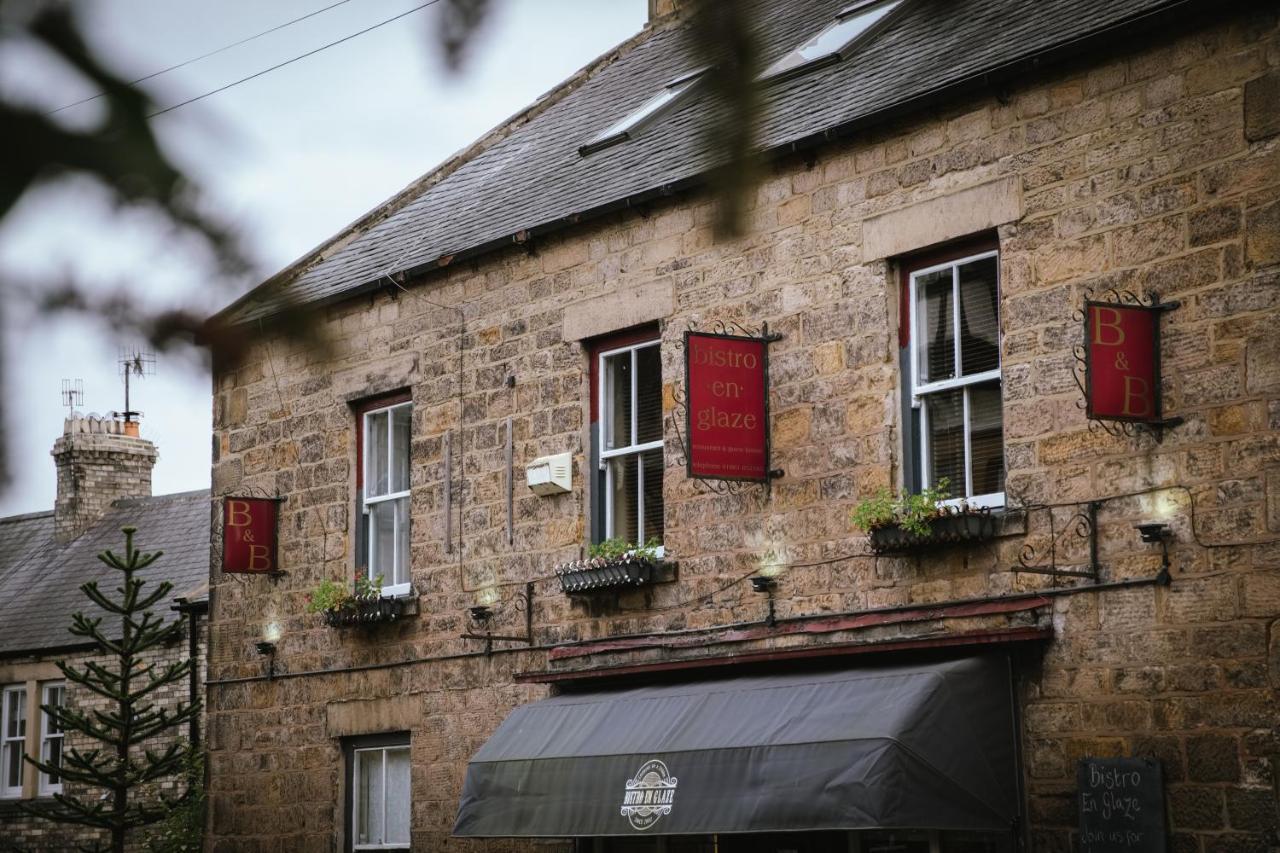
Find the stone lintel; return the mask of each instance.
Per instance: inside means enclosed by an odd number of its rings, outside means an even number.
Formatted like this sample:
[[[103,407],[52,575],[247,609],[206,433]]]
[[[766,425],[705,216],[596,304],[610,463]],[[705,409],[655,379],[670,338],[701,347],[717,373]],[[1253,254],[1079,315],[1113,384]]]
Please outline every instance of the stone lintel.
[[[588,299],[565,307],[563,318],[562,335],[564,341],[579,341],[665,318],[673,313],[675,304],[674,286],[667,282],[653,282]]]
[[[866,220],[863,227],[863,261],[868,262],[903,254],[962,237],[986,231],[1021,218],[1023,209],[1020,181],[1016,176],[958,190],[948,194],[884,213]]]
[[[417,729],[422,721],[424,700],[421,696],[407,695],[386,698],[329,703],[326,707],[326,734],[332,738]]]

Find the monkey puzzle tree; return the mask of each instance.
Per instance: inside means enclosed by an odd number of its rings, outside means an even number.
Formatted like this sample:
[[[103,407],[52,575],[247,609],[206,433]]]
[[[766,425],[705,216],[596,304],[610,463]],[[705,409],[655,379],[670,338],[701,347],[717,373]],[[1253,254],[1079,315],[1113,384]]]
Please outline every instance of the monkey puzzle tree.
[[[133,545],[134,528],[126,527],[123,556],[106,550],[96,556],[122,577],[111,598],[93,580],[82,585],[81,591],[110,618],[74,614],[70,633],[94,641],[100,656],[77,667],[60,660],[57,665],[68,681],[106,700],[79,707],[45,705],[41,707],[64,732],[77,733],[101,745],[90,750],[70,745],[55,764],[26,756],[26,760],[41,771],[64,781],[104,790],[103,795],[84,799],[70,793],[54,794],[54,803],[23,805],[28,812],[53,821],[94,827],[110,832],[110,848],[95,844],[84,849],[124,853],[126,834],[132,829],[158,822],[193,794],[190,784],[181,796],[169,797],[146,788],[164,779],[181,775],[191,762],[193,746],[176,738],[161,747],[155,739],[192,720],[199,713],[199,703],[177,703],[169,709],[153,701],[156,691],[186,679],[194,662],[189,659],[168,663],[157,662],[152,653],[179,641],[187,627],[185,614],[167,623],[151,609],[169,598],[173,585],[165,580],[144,593],[145,581],[137,575],[161,557],[162,552],[143,553]]]

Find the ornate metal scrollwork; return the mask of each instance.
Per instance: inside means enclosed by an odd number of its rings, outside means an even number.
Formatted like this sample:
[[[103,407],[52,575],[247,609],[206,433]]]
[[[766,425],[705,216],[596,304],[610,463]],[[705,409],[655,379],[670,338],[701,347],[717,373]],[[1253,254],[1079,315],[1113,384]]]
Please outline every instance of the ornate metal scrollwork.
[[[1044,574],[1054,577],[1086,577],[1096,581],[1099,577],[1097,531],[1097,512],[1102,505],[1101,501],[1090,501],[1077,505],[1078,509],[1070,516],[1060,531],[1055,518],[1053,505],[1030,505],[1023,508],[1029,519],[1038,513],[1046,513],[1049,529],[1047,544],[1047,555],[1030,541],[1023,545],[1018,556],[1018,565],[1011,568],[1012,572]],[[1084,570],[1061,568],[1058,563],[1060,551],[1067,550],[1073,540],[1086,540],[1088,544],[1088,568]]]

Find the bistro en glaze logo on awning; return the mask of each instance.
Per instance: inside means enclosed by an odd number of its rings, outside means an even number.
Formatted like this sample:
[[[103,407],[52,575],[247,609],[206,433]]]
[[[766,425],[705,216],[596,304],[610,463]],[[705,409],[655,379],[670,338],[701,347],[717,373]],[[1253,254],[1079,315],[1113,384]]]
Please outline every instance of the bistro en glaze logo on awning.
[[[635,776],[626,782],[621,815],[627,817],[632,827],[637,830],[645,830],[651,827],[663,816],[671,813],[678,779],[670,774],[663,761],[652,759],[643,764]]]

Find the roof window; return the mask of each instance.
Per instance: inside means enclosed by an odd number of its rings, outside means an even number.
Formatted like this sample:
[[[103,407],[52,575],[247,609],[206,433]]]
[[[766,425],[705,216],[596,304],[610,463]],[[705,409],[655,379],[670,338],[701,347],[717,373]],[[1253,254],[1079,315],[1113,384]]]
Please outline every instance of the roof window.
[[[604,130],[579,148],[580,155],[586,155],[630,139],[635,132],[651,122],[670,107],[699,83],[708,69],[700,68],[677,77],[668,82],[658,94],[646,101],[630,114]]]
[[[833,22],[816,35],[769,66],[761,75],[762,80],[770,81],[791,76],[813,67],[833,63],[846,57],[854,45],[871,36],[885,24],[892,13],[902,4],[902,0],[862,0],[840,10]]]

